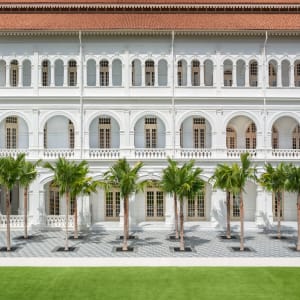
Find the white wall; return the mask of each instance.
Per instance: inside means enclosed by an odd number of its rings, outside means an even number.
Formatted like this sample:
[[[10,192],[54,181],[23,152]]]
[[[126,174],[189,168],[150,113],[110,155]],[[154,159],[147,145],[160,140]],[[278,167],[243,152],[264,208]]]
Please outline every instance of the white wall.
[[[51,149],[52,148],[69,148],[69,121],[66,117],[62,116],[57,116],[53,117],[47,121],[47,148]]]

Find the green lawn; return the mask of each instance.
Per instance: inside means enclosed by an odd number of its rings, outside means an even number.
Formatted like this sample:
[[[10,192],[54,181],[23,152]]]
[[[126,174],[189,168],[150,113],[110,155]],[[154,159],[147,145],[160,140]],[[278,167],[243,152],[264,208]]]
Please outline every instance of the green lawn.
[[[61,300],[68,299],[76,300],[105,299],[133,299],[137,300],[142,299],[150,300],[171,299],[189,300],[194,299],[246,300],[253,299],[275,300],[279,299],[290,300],[300,300],[300,268],[212,268],[206,267],[184,268],[175,267],[169,268],[165,267],[159,268],[149,267],[123,268],[14,268],[0,268],[0,299],[5,300],[40,299],[38,300],[57,299]]]

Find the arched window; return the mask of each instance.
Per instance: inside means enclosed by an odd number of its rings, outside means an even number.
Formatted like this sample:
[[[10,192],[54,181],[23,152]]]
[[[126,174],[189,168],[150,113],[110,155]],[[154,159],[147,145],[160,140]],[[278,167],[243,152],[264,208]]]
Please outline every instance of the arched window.
[[[281,64],[281,71],[282,77],[281,75],[282,85],[284,87],[289,87],[290,85],[290,62],[287,60],[283,60]]]
[[[87,62],[87,86],[96,86],[96,64],[95,60],[91,59],[90,58]]]
[[[132,61],[132,86],[141,86],[142,82],[141,77],[142,72],[141,71],[141,62],[139,60],[135,59],[136,60]]]
[[[300,62],[298,59],[296,62],[295,60],[294,69],[294,73],[295,87],[300,87]]]
[[[29,60],[25,60],[24,62],[23,60],[23,86],[27,87],[30,86],[31,86],[31,62]]]
[[[206,122],[205,118],[193,118],[193,132],[194,148],[205,148],[206,146]]]
[[[109,62],[106,60],[101,60],[100,63],[100,86],[109,86]]]
[[[246,65],[244,61],[242,60],[238,60],[236,66],[237,71],[236,74],[236,82],[238,87],[242,87],[245,86],[245,77]]]
[[[249,126],[246,131],[246,138],[245,142],[246,146],[246,149],[256,149],[256,126],[254,122],[252,122]]]
[[[177,82],[178,86],[186,86],[187,84],[187,64],[185,60],[179,60],[177,66]]]
[[[64,82],[64,64],[62,60],[56,60],[55,63],[55,72],[55,86],[63,86]]]
[[[69,134],[69,148],[74,149],[75,141],[74,125],[70,119],[69,122],[69,128],[68,126]]]
[[[232,70],[233,66],[231,61],[230,60],[226,60],[224,63],[223,68],[224,68],[223,72],[224,78],[224,86],[232,86]]]
[[[250,87],[257,87],[258,85],[258,65],[257,61],[253,60],[249,62],[249,83]]]
[[[122,64],[121,60],[117,59],[115,59],[112,64],[112,85],[115,86],[122,86]]]
[[[269,86],[272,87],[276,87],[277,85],[277,62],[273,60],[269,62]]]
[[[155,82],[155,78],[154,61],[152,60],[147,60],[145,63],[145,86],[154,86]]]
[[[43,61],[42,62],[42,68],[41,72],[42,78],[42,86],[50,86],[51,78],[51,68],[50,61],[46,60],[45,60]]]
[[[10,64],[10,86],[15,87],[17,87],[19,82],[19,68],[18,61],[16,60],[12,60]]]
[[[5,85],[6,87],[6,62],[4,60],[0,60],[0,86],[4,87]]]
[[[191,64],[192,64],[191,73],[191,78],[192,86],[200,86],[200,62],[197,60],[193,60]]]
[[[6,149],[15,149],[19,146],[17,145],[18,141],[18,118],[15,116],[9,116],[11,117],[7,117],[5,121],[5,130],[6,134],[5,138],[6,142]]]
[[[292,144],[293,149],[300,149],[300,125],[297,125],[293,131]]]
[[[277,128],[274,126],[272,126],[272,149],[278,149],[279,147],[279,136]]]
[[[167,86],[168,84],[168,65],[166,60],[162,59],[158,62],[158,85],[161,86]]]
[[[237,138],[236,131],[231,127],[227,127],[226,130],[226,145],[227,149],[236,149],[237,147]]]
[[[204,82],[205,86],[213,86],[213,64],[211,60],[206,60],[204,63]]]
[[[157,118],[155,117],[145,117],[144,122],[145,140],[145,148],[156,148],[157,146]]]
[[[76,86],[77,84],[77,64],[75,60],[70,60],[68,64],[68,85],[71,86]]]

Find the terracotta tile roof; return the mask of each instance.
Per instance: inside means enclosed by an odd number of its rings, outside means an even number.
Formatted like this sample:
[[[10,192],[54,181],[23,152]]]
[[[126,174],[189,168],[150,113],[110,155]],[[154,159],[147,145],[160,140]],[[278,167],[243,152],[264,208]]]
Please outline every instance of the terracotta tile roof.
[[[37,0],[39,1],[33,0],[0,0],[0,4],[18,4],[16,3],[23,4],[27,3],[30,4],[39,4],[43,3],[52,4],[54,3],[59,4],[59,3],[64,4],[82,4],[97,3],[102,4],[100,3],[107,4],[300,4],[300,0]]]
[[[176,14],[1,14],[0,21],[0,30],[174,30],[270,30],[300,30],[300,14],[264,14],[259,14],[255,15],[251,14]]]

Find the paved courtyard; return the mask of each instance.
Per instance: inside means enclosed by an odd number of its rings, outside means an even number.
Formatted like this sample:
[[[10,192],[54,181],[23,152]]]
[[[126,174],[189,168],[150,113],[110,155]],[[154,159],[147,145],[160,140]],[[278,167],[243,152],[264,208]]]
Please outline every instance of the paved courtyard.
[[[239,238],[238,233],[233,233],[237,239],[227,240],[220,239],[219,237],[222,232],[212,231],[187,231],[185,235],[186,237],[186,246],[191,247],[192,251],[183,253],[174,252],[174,247],[178,246],[179,242],[168,238],[171,232],[158,231],[132,232],[137,238],[129,241],[129,245],[134,247],[134,251],[125,253],[116,252],[116,248],[122,245],[119,237],[123,232],[111,231],[83,232],[81,238],[75,241],[70,238],[69,246],[75,247],[75,251],[71,252],[60,252],[54,251],[59,247],[64,246],[64,232],[60,230],[56,231],[37,231],[29,233],[34,237],[26,241],[20,238],[22,231],[12,231],[12,246],[17,247],[17,250],[9,253],[5,252],[0,252],[0,258],[9,257],[21,257],[25,258],[42,257],[71,257],[75,258],[86,257],[102,257],[106,258],[119,257],[148,257],[165,258],[186,257],[193,258],[218,257],[222,258],[229,257],[272,257],[291,258],[295,257],[300,258],[300,253],[295,251],[296,236],[296,232],[292,231],[283,231],[283,239],[279,240],[275,239],[276,233],[271,231],[254,232],[250,231],[245,233],[245,246],[251,249],[247,252],[233,251],[231,247],[239,247]],[[0,247],[5,246],[5,231],[0,231]]]

